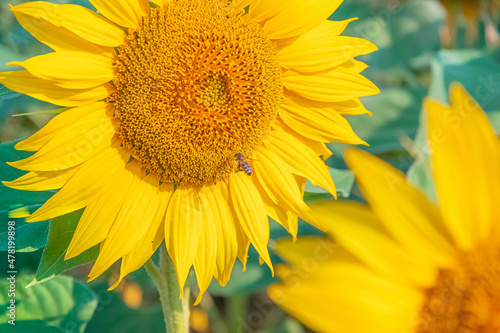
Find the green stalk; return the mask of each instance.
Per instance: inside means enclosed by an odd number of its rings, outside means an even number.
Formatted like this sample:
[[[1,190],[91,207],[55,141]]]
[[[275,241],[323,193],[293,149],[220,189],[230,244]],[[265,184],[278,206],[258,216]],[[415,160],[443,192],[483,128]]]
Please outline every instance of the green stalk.
[[[190,292],[189,287],[189,277],[187,279],[182,298],[179,300],[180,288],[178,284],[175,267],[163,244],[160,248],[160,255],[159,266],[155,265],[151,258],[145,265],[146,270],[158,289],[163,311],[166,328],[167,333],[189,333],[189,318],[190,314],[189,299]]]

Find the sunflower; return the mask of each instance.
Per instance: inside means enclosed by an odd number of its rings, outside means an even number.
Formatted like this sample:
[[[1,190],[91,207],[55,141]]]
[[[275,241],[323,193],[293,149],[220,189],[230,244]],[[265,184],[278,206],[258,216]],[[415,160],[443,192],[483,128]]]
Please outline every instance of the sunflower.
[[[28,222],[41,221],[85,208],[66,254],[67,260],[100,243],[100,253],[89,275],[92,280],[121,258],[120,279],[143,265],[163,241],[176,268],[181,290],[193,265],[202,295],[214,275],[220,285],[226,285],[237,256],[245,264],[249,245],[253,244],[263,262],[272,267],[267,245],[269,238],[268,216],[280,223],[295,237],[297,230],[297,217],[309,218],[309,210],[301,198],[306,178],[335,195],[335,188],[323,160],[331,154],[323,143],[333,141],[363,145],[343,116],[367,113],[357,97],[378,93],[378,89],[360,73],[367,66],[353,57],[375,51],[374,45],[362,39],[340,35],[350,21],[327,21],[341,1],[301,1],[153,0],[89,0],[98,12],[76,5],[59,5],[41,1],[25,3],[11,8],[21,25],[36,38],[56,51],[11,64],[26,69],[0,73],[0,82],[12,90],[67,108],[32,136],[16,145],[16,149],[37,152],[28,158],[10,163],[13,167],[30,172],[14,181],[4,183],[11,188],[40,191],[59,189],[48,201],[28,218]]]
[[[276,274],[284,280],[282,284],[270,286],[269,295],[286,310],[319,332],[378,332],[385,333],[416,332],[420,333],[479,332],[500,332],[500,238],[499,234],[500,220],[500,143],[485,114],[460,85],[451,87],[451,107],[429,99],[425,101],[428,137],[431,149],[431,164],[439,205],[430,202],[426,196],[407,182],[403,174],[379,159],[364,152],[353,150],[347,152],[346,159],[356,176],[362,191],[369,205],[351,202],[324,202],[311,206],[312,214],[321,222],[320,226],[333,235],[338,243],[319,238],[300,239],[296,245],[283,240],[278,246],[279,253],[292,262],[292,267],[279,267]]]

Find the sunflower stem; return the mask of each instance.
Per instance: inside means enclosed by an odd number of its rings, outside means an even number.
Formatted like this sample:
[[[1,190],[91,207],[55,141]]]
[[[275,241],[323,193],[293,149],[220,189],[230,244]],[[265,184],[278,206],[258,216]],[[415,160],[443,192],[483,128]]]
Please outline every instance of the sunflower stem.
[[[176,269],[165,248],[161,245],[160,250],[160,258],[158,266],[153,263],[151,259],[145,264],[146,270],[158,289],[163,311],[166,328],[167,333],[189,333],[189,318],[190,314],[189,299],[190,291],[189,284],[190,276],[187,280],[184,289],[182,298],[179,299],[180,292],[180,288],[177,280]]]

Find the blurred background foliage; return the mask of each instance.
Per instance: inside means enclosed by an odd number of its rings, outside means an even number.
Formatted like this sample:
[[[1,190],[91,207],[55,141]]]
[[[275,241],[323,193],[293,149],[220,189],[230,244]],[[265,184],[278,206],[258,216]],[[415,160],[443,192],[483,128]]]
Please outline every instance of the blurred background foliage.
[[[354,129],[370,146],[361,148],[379,156],[407,174],[411,182],[433,197],[433,189],[421,115],[422,99],[428,96],[447,103],[449,83],[459,81],[487,113],[496,130],[500,131],[500,49],[499,44],[500,0],[407,0],[346,0],[329,19],[342,20],[352,17],[360,18],[348,26],[344,34],[365,38],[378,46],[378,52],[358,58],[371,66],[363,73],[381,88],[381,94],[361,99],[373,115],[347,117]],[[22,217],[16,219],[17,242],[16,265],[18,269],[16,327],[6,324],[7,284],[5,277],[7,270],[7,224],[9,211],[23,204],[32,212],[51,196],[50,192],[18,192],[0,185],[0,305],[0,331],[5,332],[163,332],[164,325],[156,290],[143,269],[129,275],[115,291],[106,290],[117,277],[119,265],[115,265],[99,278],[89,283],[84,282],[98,251],[94,248],[67,262],[62,259],[81,211],[48,221],[27,225]],[[200,305],[192,310],[192,329],[196,332],[279,332],[300,333],[308,330],[269,301],[264,291],[273,280],[268,268],[260,265],[255,251],[251,250],[247,270],[244,274],[238,261],[227,286],[222,288],[214,282]],[[27,153],[14,151],[12,141],[27,137],[46,123],[54,115],[50,111],[58,107],[10,91],[0,85],[0,172],[2,180],[11,180],[23,174],[3,163],[26,157]],[[0,71],[11,70],[5,63],[52,51],[31,37],[15,20],[6,0],[0,0]],[[333,143],[328,145],[334,155],[326,161],[339,190],[339,200],[363,200],[350,171],[346,170],[342,155],[348,145]],[[304,199],[309,202],[321,199],[332,199],[330,195],[308,183]],[[271,221],[271,239],[287,237],[286,231],[277,224]],[[299,235],[321,234],[318,230],[302,222],[299,227]],[[92,8],[85,0],[66,0],[57,3],[72,3]],[[273,263],[281,262],[278,257],[272,256]],[[9,4],[16,5],[21,0],[12,0]]]

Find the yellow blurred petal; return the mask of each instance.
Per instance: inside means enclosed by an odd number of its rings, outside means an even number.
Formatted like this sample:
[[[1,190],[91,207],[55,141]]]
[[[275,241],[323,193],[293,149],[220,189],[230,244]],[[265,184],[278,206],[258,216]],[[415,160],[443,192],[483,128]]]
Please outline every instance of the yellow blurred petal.
[[[328,171],[328,167],[323,162],[310,148],[293,136],[281,130],[273,130],[264,143],[265,147],[279,156],[290,171],[295,174],[302,176],[311,181],[314,185],[322,187],[336,197],[336,193],[335,186]]]
[[[67,89],[57,86],[55,83],[35,77],[26,70],[22,71],[0,72],[0,83],[4,85],[9,89],[32,97],[44,101],[54,104],[64,106],[78,106],[105,99],[113,92],[114,88],[112,85],[106,83],[91,89]]]
[[[72,212],[82,208],[86,206],[95,199],[95,196],[105,184],[115,177],[115,173],[123,167],[130,156],[124,153],[120,150],[112,148],[108,148],[103,151],[81,165],[78,169],[74,176],[70,178],[63,188],[55,194],[41,207],[30,216],[27,220],[29,222],[41,221]]]
[[[323,102],[337,102],[349,100],[356,97],[372,95],[379,93],[379,89],[368,79],[356,72],[342,67],[338,67],[331,71],[312,74],[303,74],[288,70],[283,75],[283,83],[284,87],[304,97]]]
[[[23,206],[15,208],[11,209],[8,209],[8,218],[11,219],[15,219],[28,217],[30,214],[27,206]]]
[[[270,298],[290,313],[315,331],[322,332],[337,332],[356,333],[365,332],[388,333],[413,332],[412,323],[413,314],[418,313],[426,295],[423,292],[397,284],[378,276],[358,265],[350,265],[335,263],[327,265],[319,263],[317,270],[311,271],[306,270],[285,280],[283,284],[269,286],[268,293]]]
[[[182,293],[183,288],[190,269],[193,264],[203,232],[204,211],[210,209],[206,200],[200,200],[197,187],[180,185],[174,192],[168,205],[165,218],[165,241],[168,252],[176,268],[178,282]]]
[[[35,133],[26,139],[16,144],[15,147],[18,150],[35,151],[40,150],[41,147],[58,135],[58,133],[66,128],[75,124],[88,114],[101,111],[106,114],[111,115],[113,114],[113,106],[109,105],[105,102],[97,102],[78,107],[72,108],[57,115],[48,122],[48,123]]]
[[[285,98],[281,104],[282,112],[280,112],[280,116],[287,125],[294,130],[302,135],[314,140],[324,142],[339,142],[353,144],[366,144],[354,132],[346,119],[332,109],[325,109],[310,107],[305,104],[300,103],[304,99],[296,98]]]
[[[304,33],[316,27],[326,20],[337,8],[342,1],[340,0],[296,0],[286,2],[286,6],[284,6],[273,16],[266,21],[263,28],[270,38],[275,39],[281,39],[296,36]],[[279,1],[269,0],[261,0],[262,6],[270,6]]]
[[[423,260],[407,251],[392,239],[386,232],[384,228],[373,212],[365,205],[358,203],[343,201],[337,202],[327,202],[315,203],[311,205],[311,213],[317,221],[320,221],[325,230],[333,235],[336,241],[362,261],[368,266],[387,276],[409,286],[417,285],[423,288],[429,288],[433,286],[438,273],[438,269],[428,264],[427,260]]]
[[[274,252],[278,254],[279,256],[292,264],[297,268],[303,267],[307,266],[312,257],[317,263],[322,262],[341,262],[360,263],[360,261],[351,254],[332,241],[324,237],[308,236],[301,236],[295,241],[288,238],[280,239],[275,243]],[[285,280],[287,274],[277,269],[277,276]]]
[[[123,27],[139,28],[142,24],[142,18],[148,14],[150,8],[149,1],[145,0],[89,0],[96,9],[100,13],[105,17],[115,23]]]
[[[370,53],[377,50],[376,46],[364,39],[360,38],[344,36],[337,36],[326,38],[320,32],[322,27],[312,30],[302,35],[293,43],[281,49],[278,53],[277,59],[283,67],[298,72],[306,73],[330,70],[357,56]],[[319,30],[317,34],[315,30]]]
[[[261,186],[276,205],[291,211],[294,214],[306,220],[310,219],[309,213],[309,209],[304,202],[299,188],[291,172],[275,153],[264,148],[255,151],[255,159],[253,163],[255,174]]]
[[[91,279],[101,274],[115,262],[122,257],[131,252],[138,244],[150,228],[158,227],[160,221],[162,216],[156,212],[160,205],[158,196],[159,182],[158,176],[151,173],[144,177],[145,173],[138,161],[132,161],[128,166],[130,171],[135,176],[131,184],[133,191],[126,196],[122,206],[116,217],[116,218],[109,231],[105,241],[100,250],[99,255],[89,275]]]
[[[268,218],[260,194],[255,187],[249,178],[249,176],[242,172],[230,175],[229,183],[230,205],[233,212],[236,222],[244,232],[259,254],[270,268],[273,272],[273,268],[267,247],[270,232]]]
[[[60,51],[86,51],[90,53],[110,53],[114,52],[112,48],[121,45],[125,37],[125,33],[115,25],[96,13],[84,7],[70,4],[59,5],[43,1],[33,1],[24,3],[11,8],[19,23],[32,35],[40,41],[55,50]]]
[[[414,255],[428,262],[429,266],[449,267],[453,262],[454,251],[446,232],[443,227],[441,217],[436,206],[430,202],[424,194],[407,183],[405,176],[400,172],[385,162],[370,154],[359,150],[351,149],[346,151],[345,156],[346,162],[355,175],[359,186],[363,194],[375,213],[380,219],[392,236]]]
[[[114,72],[112,63],[113,59],[108,56],[69,51],[61,51],[33,57],[23,62],[11,62],[7,65],[15,65],[23,67],[32,75],[40,79],[47,80],[60,87],[70,89],[86,89],[96,87],[112,80],[114,76]]]
[[[115,123],[116,121],[107,116],[105,110],[98,108],[87,114],[74,123],[63,129],[59,130],[57,134],[34,154],[26,159],[8,163],[12,166],[22,170],[33,171],[50,171],[63,170],[81,164],[96,154],[111,146],[113,137],[115,133]]]
[[[485,114],[477,104],[460,85],[456,84],[450,88],[451,108],[430,100],[426,100],[424,106],[426,111],[428,126],[428,134],[431,147],[431,163],[440,207],[447,225],[455,239],[463,250],[468,250],[478,242],[486,240],[492,233],[492,228],[497,228],[498,220],[498,206],[500,199],[500,144],[494,131]]]
[[[78,168],[74,167],[69,169],[54,171],[33,171],[26,174],[13,181],[4,181],[2,182],[4,185],[15,189],[27,191],[42,191],[58,189],[64,186],[65,183],[73,176],[77,169]]]

